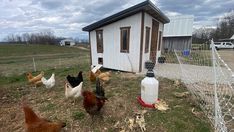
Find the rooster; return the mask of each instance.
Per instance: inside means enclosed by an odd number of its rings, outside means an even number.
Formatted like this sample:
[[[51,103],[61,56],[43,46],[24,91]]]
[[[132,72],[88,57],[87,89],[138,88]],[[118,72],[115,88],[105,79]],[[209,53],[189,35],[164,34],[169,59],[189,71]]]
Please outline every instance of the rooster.
[[[82,71],[80,71],[77,76],[78,77],[73,77],[69,75],[65,78],[67,78],[67,80],[72,87],[76,87],[77,86],[82,82],[83,82],[83,80]]]
[[[29,83],[35,85],[36,86],[42,84],[41,79],[44,75],[44,73],[42,70],[41,73],[38,75],[34,77],[31,72],[26,73],[27,78]]]
[[[95,92],[87,91],[83,91],[82,94],[84,98],[83,102],[83,106],[88,114],[92,117],[93,120],[93,116],[99,113],[102,107],[104,106],[105,102],[108,99],[105,97],[105,93],[104,90],[100,85],[100,83],[98,79],[97,80],[96,86],[96,90]]]
[[[25,124],[26,132],[59,132],[63,129],[62,128],[66,126],[66,123],[58,123],[52,122],[48,120],[38,117],[30,107],[24,103],[22,104],[24,105],[22,105],[25,116]]]
[[[46,78],[42,77],[41,79],[42,83],[47,87],[45,88],[51,88],[55,86],[55,75],[54,72],[48,80]]]
[[[83,86],[83,82],[82,81],[79,85],[73,88],[72,89],[72,85],[71,87],[68,83],[65,83],[65,94],[66,98],[71,98],[69,97],[74,98],[76,98],[80,96],[81,96],[82,86]]]
[[[100,83],[99,78],[97,78],[96,83],[96,90],[93,92],[95,93],[97,97],[101,98],[105,98],[105,93],[103,88]]]

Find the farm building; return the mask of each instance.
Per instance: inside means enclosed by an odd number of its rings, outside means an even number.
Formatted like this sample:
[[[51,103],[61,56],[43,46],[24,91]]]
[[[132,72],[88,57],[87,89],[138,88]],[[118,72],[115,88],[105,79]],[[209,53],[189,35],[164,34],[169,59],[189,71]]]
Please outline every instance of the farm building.
[[[178,50],[182,50],[191,49],[192,41],[192,39],[193,23],[194,17],[193,16],[176,16],[172,17],[168,17],[170,18],[170,22],[171,23],[165,24],[163,36],[163,50],[167,49],[170,51],[174,50],[174,49]]]
[[[161,43],[164,24],[169,22],[169,18],[162,13],[154,4],[147,0],[141,3],[124,10],[120,12],[110,16],[83,28],[83,31],[89,31],[89,39],[91,50],[91,65],[103,64],[103,67],[113,69],[124,71],[135,72],[141,72],[144,68],[144,61],[151,60],[156,63],[158,58],[161,53]]]
[[[75,44],[74,40],[70,39],[64,39],[60,41],[60,46],[74,46]]]
[[[234,43],[234,35],[233,33],[232,37],[231,37],[227,39],[220,39],[219,41],[231,42]]]

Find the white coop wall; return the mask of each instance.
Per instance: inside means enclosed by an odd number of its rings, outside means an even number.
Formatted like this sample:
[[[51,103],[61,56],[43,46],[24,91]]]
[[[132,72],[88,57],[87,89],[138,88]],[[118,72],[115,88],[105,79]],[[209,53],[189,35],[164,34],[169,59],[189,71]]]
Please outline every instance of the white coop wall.
[[[116,69],[118,70],[135,72],[139,72],[139,65],[140,45],[140,38],[141,32],[140,34],[141,28],[141,13],[137,13],[137,14],[131,16],[113,23],[100,28],[98,28],[103,30],[103,53],[97,53],[96,38],[96,32],[95,30],[90,32],[91,49],[92,59],[92,65],[97,65],[98,63],[98,57],[103,57],[103,66],[106,68]],[[120,27],[127,27],[131,25],[130,34],[129,53],[121,53],[120,50]]]

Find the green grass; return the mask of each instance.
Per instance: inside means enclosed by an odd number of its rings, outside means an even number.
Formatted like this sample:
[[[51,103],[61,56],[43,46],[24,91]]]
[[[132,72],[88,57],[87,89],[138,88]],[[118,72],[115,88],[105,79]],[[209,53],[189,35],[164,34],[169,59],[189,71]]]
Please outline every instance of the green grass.
[[[184,64],[188,64],[202,66],[212,66],[212,63],[211,52],[208,47],[207,45],[194,44],[196,48],[196,46],[200,47],[196,49],[197,50],[193,49],[191,50],[189,55],[188,56],[184,56],[182,52],[184,51],[178,51],[176,52],[179,58],[181,63]],[[162,56],[164,56],[166,59],[165,63],[173,63],[177,64],[179,63],[177,58],[175,52],[169,52],[167,53],[163,53]]]
[[[86,60],[85,64],[87,64],[89,60],[89,51],[87,50],[82,50],[78,48],[66,47],[55,46],[49,45],[0,45],[0,76],[11,76],[20,75],[25,73],[34,71],[33,58],[34,58],[37,72],[38,71],[63,68],[66,67],[71,67],[75,65],[78,66],[83,64]],[[83,62],[81,61],[79,60],[83,60]]]
[[[210,45],[208,44],[192,44],[192,49],[195,50],[210,50]]]
[[[44,107],[43,105],[40,109],[40,111],[53,111],[56,107],[56,105],[49,102],[50,103],[47,103]]]
[[[193,107],[197,109],[195,110],[201,112],[201,109],[194,104],[190,98],[179,99],[173,95],[175,91],[176,92],[187,92],[186,88],[182,85],[178,87],[173,87],[175,88],[169,87],[165,86],[165,83],[164,83],[160,86],[161,90],[160,92],[159,90],[159,98],[164,99],[168,102],[170,108],[167,112],[163,113],[159,111],[155,112],[156,111],[152,111],[149,116],[145,116],[147,117],[145,118],[149,120],[149,124],[160,124],[161,127],[166,128],[167,131],[188,131],[188,130],[196,132],[207,132],[211,131],[209,123],[206,119],[205,116],[199,117],[201,118],[195,117],[194,119],[194,116],[191,111]],[[166,79],[159,79],[160,82],[167,82],[166,84],[169,86],[173,86],[173,81]]]
[[[15,75],[7,77],[5,76],[0,76],[0,85],[9,84],[14,83],[25,82],[26,80],[25,75],[21,74],[23,75]]]
[[[0,124],[0,125],[5,126],[0,129],[2,131],[23,131],[24,127],[23,123],[24,119],[23,115],[19,109],[20,100],[23,97],[27,99],[30,105],[41,117],[49,119],[54,122],[58,120],[67,122],[67,131],[94,131],[101,132],[105,128],[109,131],[120,131],[122,127],[127,129],[125,120],[129,118],[133,118],[136,112],[144,109],[148,111],[145,116],[146,127],[146,131],[163,131],[172,132],[176,131],[185,132],[189,131],[193,132],[206,132],[213,131],[206,116],[197,117],[191,113],[191,109],[195,107],[196,111],[201,112],[201,111],[190,97],[184,98],[177,98],[172,94],[175,92],[182,92],[187,91],[184,85],[174,86],[174,81],[163,78],[159,78],[159,98],[164,100],[169,104],[170,110],[162,112],[152,109],[144,108],[137,102],[136,97],[140,95],[140,83],[143,78],[130,73],[121,73],[113,71],[110,82],[104,86],[108,100],[101,111],[103,118],[95,117],[92,125],[89,125],[93,122],[88,114],[87,114],[82,105],[83,98],[81,97],[77,99],[75,105],[72,99],[71,100],[64,97],[64,85],[65,79],[68,74],[75,75],[80,71],[83,70],[84,84],[83,89],[91,90],[95,89],[95,83],[89,82],[88,74],[89,68],[89,52],[74,48],[75,49],[62,47],[64,53],[74,50],[80,54],[80,56],[72,56],[71,60],[78,59],[73,63],[55,68],[48,68],[47,65],[41,65],[41,69],[44,69],[46,79],[53,73],[55,73],[56,83],[55,87],[51,89],[47,89],[43,86],[35,88],[27,84],[27,81],[24,73],[20,74],[10,74],[6,76],[2,75],[0,77],[0,94],[1,104],[0,117],[4,120],[9,120]],[[13,62],[20,70],[22,63],[17,58],[12,60],[12,63],[4,64],[11,68]],[[9,113],[18,115],[16,119],[12,120],[8,118]],[[14,50],[8,52],[17,51],[20,55],[25,55],[32,51],[26,51],[25,54],[21,53],[20,50],[12,49]],[[42,59],[42,63],[48,61],[52,63],[53,58],[48,59],[46,57]],[[120,127],[118,128],[113,127],[118,120],[120,123]],[[55,47],[59,53],[61,47]],[[66,58],[66,63],[70,63],[69,58]],[[41,51],[41,53],[48,53],[48,48],[47,51]],[[15,70],[9,70],[9,72],[15,73]],[[40,71],[32,73],[34,75],[38,74]],[[137,127],[134,131],[141,131]],[[25,67],[27,71],[31,68]],[[19,49],[24,49],[22,45]],[[56,55],[52,57],[56,59]],[[54,48],[49,46],[51,49]],[[15,126],[13,129],[12,125]]]
[[[33,55],[50,54],[67,53],[75,53],[77,52],[77,48],[65,47],[50,45],[23,45],[3,44],[5,45],[0,45],[0,57],[20,56]]]
[[[76,111],[78,112],[73,112],[73,116],[71,116],[75,119],[73,120],[80,120],[84,119],[85,115],[83,112]]]

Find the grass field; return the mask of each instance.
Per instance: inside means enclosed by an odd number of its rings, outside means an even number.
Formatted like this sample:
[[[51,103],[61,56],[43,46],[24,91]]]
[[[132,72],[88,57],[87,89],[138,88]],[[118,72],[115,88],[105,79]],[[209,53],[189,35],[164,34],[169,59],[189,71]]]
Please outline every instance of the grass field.
[[[0,72],[0,76],[7,76],[20,75],[29,71],[34,71],[33,61],[33,57],[36,67],[37,71],[53,69],[67,67],[77,65],[77,66],[85,61],[87,62],[89,57],[88,50],[80,50],[76,48],[58,46],[44,45],[0,45],[0,66],[1,64]],[[83,60],[82,62],[79,60]]]
[[[24,116],[21,108],[19,104],[22,97],[26,98],[28,101],[30,106],[41,116],[54,121],[62,120],[67,123],[66,131],[78,131],[82,132],[91,131],[99,132],[108,131],[118,132],[124,129],[127,131],[128,129],[127,119],[134,117],[136,111],[147,110],[145,115],[146,129],[147,132],[175,132],[173,131],[180,132],[204,132],[213,131],[208,121],[195,104],[193,100],[190,96],[183,98],[178,98],[174,96],[174,92],[183,92],[187,91],[183,84],[176,86],[174,81],[163,78],[159,78],[160,85],[159,88],[159,98],[164,100],[168,103],[170,108],[168,111],[162,112],[156,110],[141,107],[136,100],[136,97],[140,95],[140,82],[143,77],[130,73],[126,73],[114,71],[112,73],[111,81],[104,86],[108,100],[102,110],[103,118],[96,117],[92,126],[91,123],[91,119],[82,106],[82,97],[79,98],[74,105],[73,100],[65,99],[64,92],[64,87],[65,77],[69,74],[76,75],[81,69],[84,74],[84,84],[83,89],[94,89],[96,86],[88,81],[89,60],[89,51],[85,49],[50,46],[40,46],[36,45],[32,46],[18,46],[9,45],[11,46],[0,45],[0,66],[1,75],[0,78],[0,103],[1,107],[0,112],[0,132],[13,131],[20,132],[24,130]],[[18,73],[14,70],[23,69],[26,71],[32,71],[31,67],[22,65],[31,60],[32,54],[36,56],[38,61],[41,59],[41,65],[38,72],[34,72],[33,74],[37,74],[41,70],[45,71],[45,76],[49,77],[53,71],[56,77],[56,86],[49,90],[43,86],[35,88],[27,84],[27,81],[23,72]],[[62,65],[57,65],[56,59],[61,58],[61,54],[65,54]],[[196,112],[200,113],[199,116],[192,113],[192,108],[195,108]],[[132,131],[139,131],[141,130],[137,127]],[[115,124],[119,121],[119,125]],[[54,65],[58,66],[55,69]],[[29,61],[27,58],[29,55]]]

